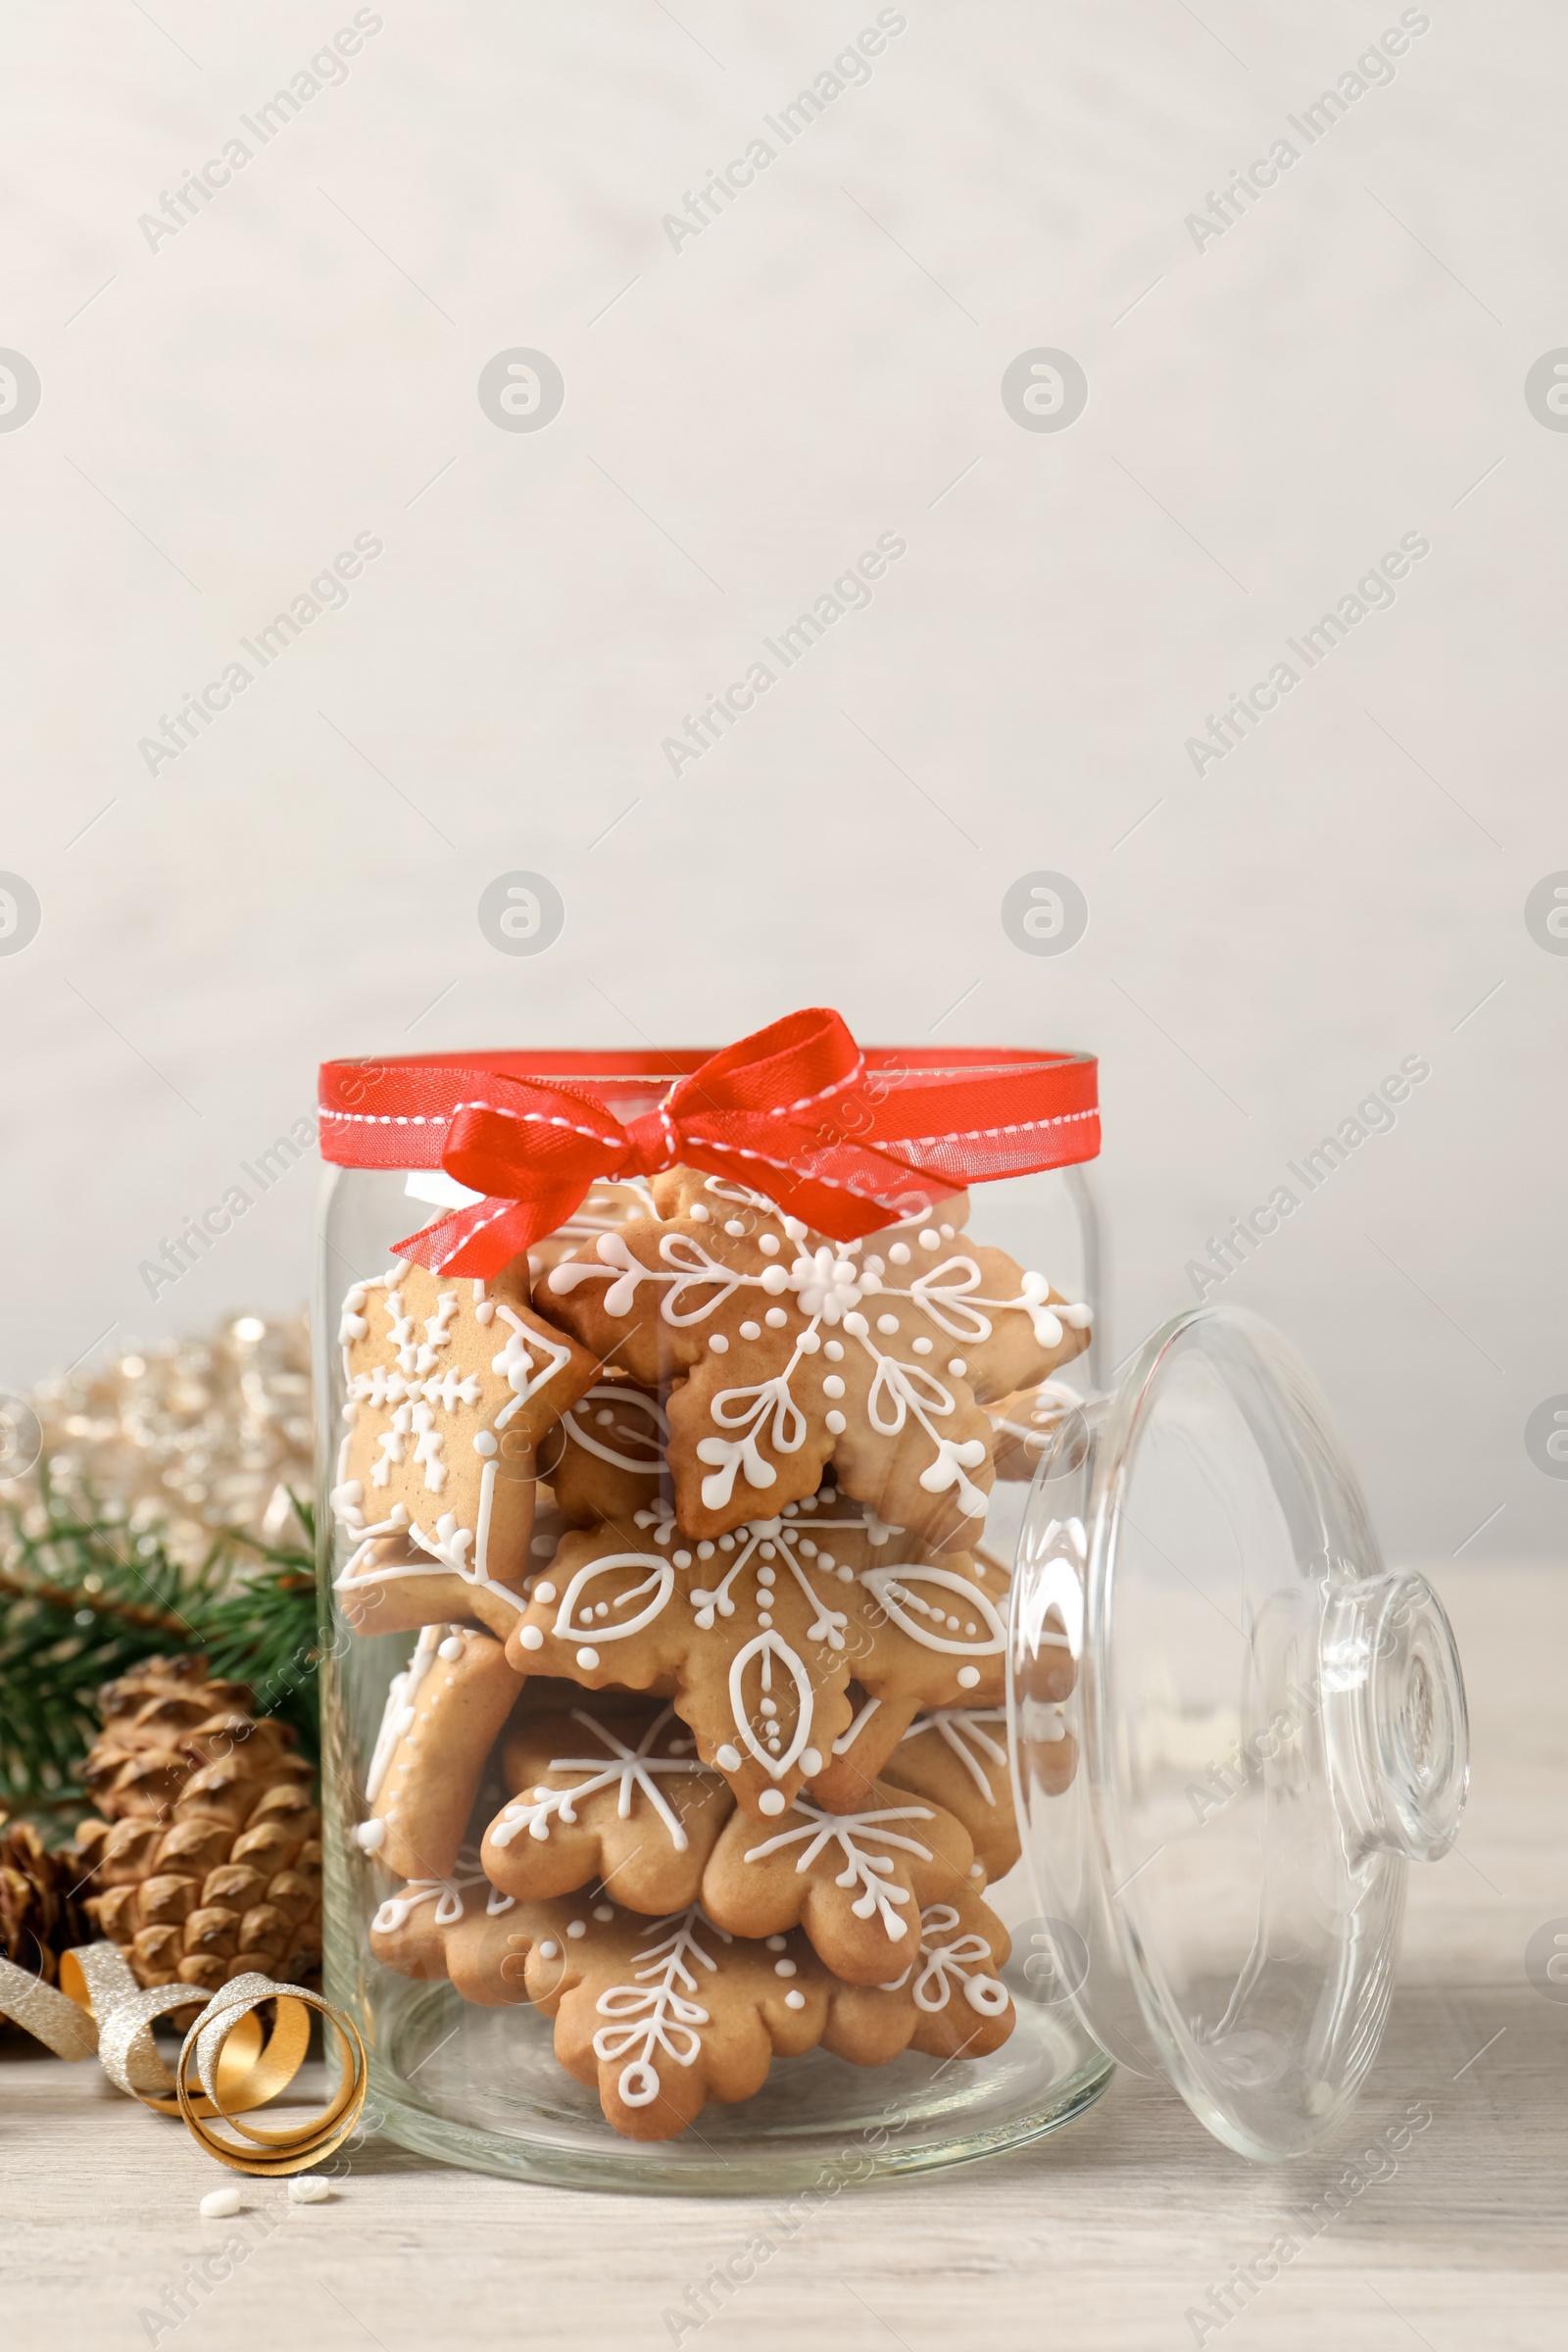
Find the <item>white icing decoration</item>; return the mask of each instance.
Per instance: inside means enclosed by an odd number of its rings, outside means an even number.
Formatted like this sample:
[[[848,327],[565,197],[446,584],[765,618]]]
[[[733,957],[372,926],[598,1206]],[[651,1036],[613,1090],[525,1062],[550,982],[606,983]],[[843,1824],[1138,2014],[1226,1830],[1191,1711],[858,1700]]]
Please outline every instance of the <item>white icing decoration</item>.
[[[669,1432],[667,1417],[657,1399],[640,1391],[626,1389],[614,1384],[603,1384],[590,1388],[582,1398],[562,1417],[570,1439],[598,1458],[624,1470],[657,1477],[662,1467],[662,1448],[668,1446]],[[646,1434],[629,1439],[643,1447],[639,1454],[630,1454],[595,1436],[578,1417],[581,1411],[607,1402],[646,1414],[650,1425]],[[602,1424],[613,1417],[610,1413],[596,1413],[594,1418]]]
[[[507,1847],[525,1831],[535,1840],[548,1840],[552,1820],[574,1827],[578,1802],[606,1788],[616,1786],[618,1817],[630,1818],[635,1795],[645,1796],[663,1825],[675,1852],[686,1852],[689,1840],[683,1826],[658,1786],[657,1775],[676,1773],[712,1777],[691,1757],[657,1756],[649,1752],[673,1718],[673,1706],[666,1706],[643,1735],[635,1748],[626,1745],[610,1728],[584,1709],[572,1709],[571,1720],[584,1726],[607,1748],[607,1756],[552,1758],[547,1768],[550,1773],[575,1772],[588,1776],[566,1790],[544,1789],[531,1801],[514,1800],[505,1805],[488,1835],[496,1846]]]
[[[415,1910],[427,1901],[435,1901],[432,1925],[441,1928],[455,1926],[464,1916],[468,1894],[482,1885],[488,1889],[486,1915],[497,1916],[514,1907],[514,1898],[501,1894],[489,1882],[471,1845],[463,1847],[451,1878],[410,1881],[383,1901],[372,1918],[371,1927],[375,1933],[390,1934],[404,1926]]]
[[[355,1284],[347,1295],[340,1332],[346,1421],[362,1406],[390,1414],[390,1427],[378,1433],[378,1454],[369,1474],[371,1487],[389,1487],[393,1467],[411,1461],[422,1469],[425,1492],[439,1497],[450,1481],[442,1417],[480,1403],[485,1390],[476,1374],[437,1369],[440,1352],[449,1347],[461,1300],[457,1289],[438,1291],[434,1314],[423,1321],[421,1342],[400,1287],[408,1266],[399,1264],[374,1281]],[[523,1606],[518,1596],[487,1575],[487,1545],[494,1492],[497,1441],[491,1430],[480,1430],[471,1441],[483,1463],[474,1530],[460,1529],[453,1514],[440,1513],[431,1537],[398,1504],[390,1517],[368,1525],[363,1482],[345,1477],[351,1439],[345,1436],[329,1502],[337,1524],[356,1541],[356,1549],[336,1582],[339,1592],[427,1572],[421,1563],[397,1563],[363,1576],[359,1573],[373,1539],[404,1530],[444,1567]],[[505,1378],[512,1393],[494,1419],[493,1430],[503,1430],[513,1415],[570,1360],[570,1348],[534,1332],[508,1306],[498,1310],[512,1328],[491,1368]],[[394,1361],[355,1372],[349,1347],[369,1329],[365,1308],[373,1290],[381,1290]],[[474,1319],[487,1323],[499,1308],[475,1282]]]
[[[901,1631],[926,1648],[946,1654],[970,1656],[998,1653],[1005,1646],[1006,1633],[1003,1619],[992,1599],[956,1572],[934,1565],[875,1566],[860,1572],[859,1580]],[[959,1622],[931,1598],[931,1592],[960,1595],[966,1616]],[[959,1625],[959,1638],[954,1638],[951,1628]]]
[[[999,1799],[986,1766],[1005,1776],[1009,1759],[1002,1735],[1005,1726],[1005,1708],[998,1707],[982,1709],[940,1709],[915,1717],[901,1740],[901,1745],[934,1730],[964,1767],[984,1804],[994,1807]],[[998,1726],[997,1735],[983,1727]]]
[[[645,1553],[621,1550],[578,1568],[565,1589],[552,1631],[558,1640],[579,1642],[591,1636],[599,1640],[622,1640],[640,1632],[661,1614],[675,1585],[675,1572],[669,1561]],[[652,1592],[653,1598],[629,1618],[617,1623],[596,1623],[591,1599],[578,1615],[578,1605],[598,1581],[615,1569],[628,1566],[647,1568],[651,1573],[628,1591],[613,1594],[607,1605],[619,1612]],[[540,1588],[535,1597],[547,1599],[554,1597],[547,1588]]]
[[[890,1940],[900,1941],[909,1930],[895,1908],[910,1900],[907,1889],[889,1883],[889,1855],[865,1851],[869,1846],[902,1851],[927,1862],[932,1858],[931,1849],[910,1835],[882,1826],[893,1822],[933,1820],[931,1808],[915,1803],[861,1813],[834,1814],[820,1810],[804,1797],[796,1799],[794,1811],[803,1817],[799,1826],[787,1829],[745,1852],[746,1861],[757,1861],[804,1841],[804,1849],[796,1862],[797,1873],[804,1873],[831,1843],[837,1845],[846,1865],[834,1883],[846,1890],[858,1885],[861,1890],[850,1907],[856,1917],[865,1921],[877,1916]]]
[[[430,1671],[446,1629],[439,1624],[422,1628],[408,1665],[392,1678],[367,1776],[367,1800],[372,1807],[376,1804],[396,1748],[414,1728],[419,1688]]]
[[[991,1338],[998,1313],[1027,1313],[1040,1346],[1056,1347],[1063,1338],[1063,1322],[1048,1303],[1051,1285],[1040,1273],[1023,1273],[1017,1298],[997,1299],[982,1295],[979,1261],[959,1250],[900,1288],[858,1255],[861,1244],[822,1245],[757,1273],[728,1266],[691,1233],[665,1232],[659,1241],[660,1266],[644,1267],[619,1232],[600,1236],[596,1262],[567,1261],[552,1269],[549,1285],[565,1296],[587,1281],[605,1281],[604,1309],[616,1318],[637,1311],[645,1284],[660,1294],[660,1316],[674,1327],[701,1323],[744,1289],[794,1294],[808,1324],[785,1370],[770,1381],[716,1392],[710,1410],[718,1429],[743,1435],[705,1437],[696,1447],[698,1458],[713,1469],[701,1488],[705,1507],[722,1510],[730,1501],[737,1474],[763,1491],[777,1475],[758,1447],[764,1430],[775,1452],[792,1454],[807,1441],[808,1425],[789,1385],[801,1357],[821,1346],[817,1325],[841,1326],[877,1364],[866,1407],[873,1429],[896,1438],[912,1416],[930,1440],[935,1452],[919,1483],[932,1494],[955,1489],[965,1516],[983,1517],[986,1497],[965,1474],[988,1458],[985,1441],[944,1439],[932,1424],[957,1411],[957,1401],[923,1365],[904,1364],[881,1352],[858,1307],[866,1295],[905,1299],[952,1339],[971,1347]],[[751,1203],[798,1243],[806,1230],[756,1195]],[[918,1237],[923,1248],[938,1252],[951,1237],[927,1228]],[[1088,1327],[1089,1309],[1075,1306],[1061,1311],[1074,1330]],[[910,1261],[906,1243],[892,1244],[887,1258],[900,1269]],[[912,1353],[928,1355],[934,1344],[922,1334],[912,1342]],[[894,1315],[879,1314],[878,1332],[898,1329]],[[716,1353],[728,1346],[720,1332],[709,1342]]]
[[[699,1939],[698,1930],[728,1944],[733,1938],[714,1928],[695,1905],[659,1923],[649,1931],[661,1938],[632,1956],[632,1983],[608,1988],[596,2002],[597,2013],[612,2022],[595,2033],[593,2049],[602,2063],[627,2059],[616,2083],[619,2097],[629,2108],[650,2105],[661,2093],[658,2060],[689,2068],[701,2053],[701,2028],[710,2022],[710,2012],[693,1996],[703,1988],[697,1968],[715,1973],[718,1962]]]
[[[869,1697],[854,1717],[848,1729],[833,1741],[833,1753],[837,1756],[849,1752],[882,1703],[880,1697]]]
[[[946,2009],[956,1986],[961,1986],[965,2000],[979,2015],[1000,2015],[1007,2006],[1009,1994],[995,1975],[995,1959],[986,1938],[974,1933],[953,1937],[953,1933],[959,1925],[959,1914],[952,1905],[936,1904],[922,1911],[921,1967],[911,1989],[915,2004],[929,2015]]]

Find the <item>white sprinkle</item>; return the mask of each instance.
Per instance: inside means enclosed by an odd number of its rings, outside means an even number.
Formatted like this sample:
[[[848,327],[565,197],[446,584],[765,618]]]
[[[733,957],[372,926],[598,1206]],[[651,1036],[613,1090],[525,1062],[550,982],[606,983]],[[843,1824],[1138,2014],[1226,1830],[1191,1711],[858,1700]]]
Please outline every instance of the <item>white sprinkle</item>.
[[[782,1935],[773,1935],[766,1937],[766,1948],[772,1951],[781,1952],[786,1948],[786,1937]]]
[[[538,1948],[539,1956],[545,1960],[552,1960],[559,1956],[560,1947],[553,1939],[546,1939],[539,1944]]]
[[[918,1239],[921,1247],[928,1250],[934,1250],[941,1246],[941,1237],[938,1232],[930,1228],[921,1230]]]
[[[767,1326],[774,1329],[783,1328],[789,1319],[786,1310],[776,1306],[765,1311],[764,1320]]]
[[[758,1799],[760,1811],[766,1815],[777,1815],[785,1810],[788,1801],[783,1792],[775,1788],[763,1790]]]
[[[753,1320],[746,1320],[739,1326],[740,1336],[747,1341],[755,1341],[760,1337],[760,1326]]]
[[[235,2216],[242,2210],[242,2199],[238,2189],[231,2186],[224,2186],[207,2192],[200,2198],[199,2211],[203,2219],[223,2219]]]
[[[536,1585],[534,1596],[539,1600],[547,1603],[553,1601],[557,1596],[556,1589],[550,1581],[541,1581]]]
[[[584,1669],[590,1671],[596,1668],[600,1661],[599,1652],[591,1646],[583,1646],[576,1651],[576,1663]]]
[[[711,1350],[716,1353],[723,1353],[728,1351],[729,1342],[726,1336],[721,1333],[715,1333],[710,1337],[710,1346]]]
[[[911,1253],[907,1245],[901,1242],[891,1245],[888,1253],[890,1261],[897,1265],[906,1265],[910,1261]]]
[[[593,1916],[595,1920],[604,1923],[611,1922],[614,1916],[613,1906],[609,1903],[601,1903],[593,1907]]]
[[[481,1430],[474,1436],[473,1445],[475,1452],[486,1458],[493,1456],[498,1452],[498,1442],[489,1430]]]
[[[287,2193],[289,2201],[298,2204],[314,2204],[326,2201],[331,2193],[330,2182],[322,2177],[307,2173],[294,2176],[289,2180]]]
[[[932,1352],[933,1343],[928,1337],[917,1337],[912,1343],[913,1353],[924,1355]]]
[[[530,1651],[535,1651],[543,1647],[545,1637],[541,1629],[536,1626],[529,1625],[522,1628],[519,1637],[521,1646]]]
[[[845,1396],[845,1383],[842,1377],[834,1374],[825,1378],[822,1384],[823,1395],[836,1399]]]
[[[971,1664],[958,1669],[956,1678],[958,1685],[965,1689],[972,1689],[980,1680],[980,1670]]]
[[[732,1238],[744,1238],[746,1233],[746,1227],[740,1219],[732,1218],[725,1221],[723,1229],[726,1235]]]
[[[777,1254],[781,1246],[777,1237],[771,1234],[765,1233],[758,1238],[758,1247],[763,1254],[770,1257]]]
[[[710,1221],[710,1211],[705,1204],[698,1202],[692,1205],[687,1212],[688,1216],[694,1221],[701,1222]]]
[[[898,1316],[890,1314],[882,1314],[877,1319],[876,1329],[885,1336],[895,1336],[900,1328]]]
[[[803,1753],[802,1760],[803,1771],[809,1777],[813,1777],[822,1771],[822,1759],[818,1750],[808,1746]]]
[[[353,1834],[356,1842],[364,1852],[372,1853],[379,1849],[386,1836],[386,1823],[379,1819],[372,1819],[358,1825]]]
[[[464,1656],[465,1645],[461,1637],[454,1635],[446,1638],[438,1646],[438,1655],[447,1663],[455,1663]]]
[[[830,1410],[825,1416],[825,1425],[829,1433],[836,1436],[843,1434],[847,1427],[846,1415],[837,1410]]]
[[[785,1996],[785,2004],[793,2009],[801,2009],[807,2005],[806,1996],[803,1992],[797,1989],[790,1989]]]
[[[948,1360],[947,1368],[950,1374],[956,1378],[961,1378],[965,1376],[967,1371],[967,1364],[965,1359],[960,1356],[956,1356]]]
[[[781,1978],[793,1978],[798,1972],[797,1964],[793,1959],[783,1958],[774,1963],[774,1974]]]
[[[683,1568],[689,1567],[692,1563],[692,1555],[690,1551],[683,1548],[673,1552],[672,1557],[673,1563],[676,1567]]]
[[[739,1751],[733,1744],[725,1743],[717,1749],[714,1760],[720,1770],[726,1772],[738,1771],[742,1759]]]
[[[567,1936],[574,1939],[580,1938],[587,1934],[587,1923],[579,1919],[569,1923],[566,1929]]]

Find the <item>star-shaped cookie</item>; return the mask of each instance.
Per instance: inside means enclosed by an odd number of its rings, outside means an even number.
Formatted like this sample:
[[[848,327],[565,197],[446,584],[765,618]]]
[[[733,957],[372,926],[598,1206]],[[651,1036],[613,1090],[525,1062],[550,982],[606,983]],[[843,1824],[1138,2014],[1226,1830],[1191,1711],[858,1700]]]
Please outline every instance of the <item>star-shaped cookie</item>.
[[[526,1258],[518,1256],[490,1281],[437,1277],[416,1264],[400,1263],[378,1278],[354,1284],[345,1298],[340,1328],[345,1428],[330,1502],[350,1548],[337,1585],[375,1629],[466,1616],[473,1588],[484,1586],[502,1606],[528,1565],[540,1440],[593,1383],[599,1366],[592,1354],[529,1306]],[[366,1608],[370,1590],[403,1587],[378,1613]]]

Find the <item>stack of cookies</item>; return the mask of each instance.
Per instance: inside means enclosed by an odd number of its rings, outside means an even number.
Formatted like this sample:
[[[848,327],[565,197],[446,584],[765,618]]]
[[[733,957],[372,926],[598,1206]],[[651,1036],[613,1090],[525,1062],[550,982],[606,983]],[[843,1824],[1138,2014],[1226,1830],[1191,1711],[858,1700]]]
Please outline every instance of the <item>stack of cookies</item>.
[[[567,1226],[488,1280],[443,1277],[408,1263],[351,1289],[343,1307],[344,1433],[332,1501],[343,1549],[336,1590],[346,1620],[361,1633],[418,1631],[366,1769],[357,1843],[391,1880],[369,1934],[378,1960],[489,2006],[532,2002],[555,2022],[556,2054],[622,2134],[660,2140],[683,2131],[709,2099],[739,2100],[760,2089],[773,2059],[821,2047],[869,2066],[911,2048],[940,2058],[984,2055],[1011,2033],[1006,1936],[983,1892],[1017,1860],[1003,1710],[1008,1571],[982,1544],[993,1479],[1028,1476],[1058,1403],[1047,1383],[1088,1341],[1089,1310],[965,1233],[964,1197],[853,1244],[829,1242],[742,1185],[678,1166],[650,1180],[597,1186]],[[1060,1783],[1076,1760],[1062,1733]]]

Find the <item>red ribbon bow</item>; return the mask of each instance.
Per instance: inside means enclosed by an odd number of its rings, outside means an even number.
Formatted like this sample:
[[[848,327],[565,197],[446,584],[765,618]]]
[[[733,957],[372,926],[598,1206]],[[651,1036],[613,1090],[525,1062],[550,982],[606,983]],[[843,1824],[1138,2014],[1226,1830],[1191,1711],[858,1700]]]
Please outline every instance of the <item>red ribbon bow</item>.
[[[972,1049],[862,1052],[836,1011],[816,1007],[796,1012],[706,1058],[660,1056],[692,1062],[654,1108],[620,1123],[604,1097],[640,1091],[627,1056],[540,1054],[518,1075],[489,1063],[414,1059],[383,1064],[328,1063],[321,1070],[322,1155],[340,1165],[406,1168],[437,1165],[482,1198],[395,1244],[397,1253],[444,1274],[486,1276],[571,1217],[595,1180],[650,1175],[681,1163],[754,1189],[830,1238],[844,1242],[923,1211],[973,1180],[1044,1169],[1094,1156],[1100,1145],[1094,1058],[1088,1055]],[[597,1079],[593,1089],[562,1082],[557,1072]],[[619,1085],[606,1070],[619,1061],[627,1070]]]

